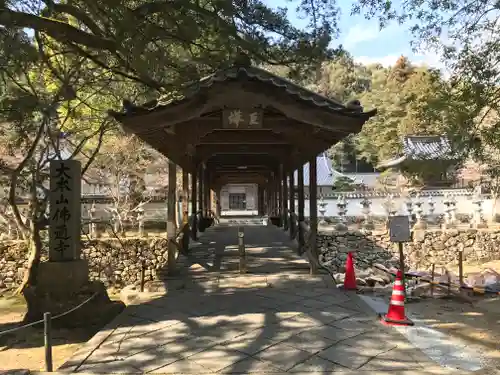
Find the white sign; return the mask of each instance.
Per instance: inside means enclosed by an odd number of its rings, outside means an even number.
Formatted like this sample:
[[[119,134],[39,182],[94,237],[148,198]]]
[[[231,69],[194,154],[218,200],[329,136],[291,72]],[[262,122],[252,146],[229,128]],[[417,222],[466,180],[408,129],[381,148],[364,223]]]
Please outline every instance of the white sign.
[[[390,242],[407,242],[411,241],[410,221],[408,216],[404,216],[393,216],[389,218],[389,222]]]

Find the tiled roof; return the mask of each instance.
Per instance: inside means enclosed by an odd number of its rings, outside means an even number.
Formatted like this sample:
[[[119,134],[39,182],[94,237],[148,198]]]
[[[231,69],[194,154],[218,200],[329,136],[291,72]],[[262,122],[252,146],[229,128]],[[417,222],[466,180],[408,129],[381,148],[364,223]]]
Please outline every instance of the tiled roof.
[[[383,162],[378,165],[377,168],[387,168],[396,166],[407,160],[452,160],[456,158],[456,156],[453,151],[449,139],[444,136],[405,136],[402,141],[403,145],[403,155],[388,161]]]
[[[452,159],[452,149],[448,138],[441,136],[408,136],[403,138],[403,151],[406,156],[414,160],[427,160],[442,159],[440,160]]]
[[[324,153],[321,154],[316,157],[317,171],[317,186],[333,186],[334,182],[337,178],[342,177],[352,178],[344,175],[334,169],[331,162],[330,158]],[[309,186],[309,173],[310,167],[309,162],[303,166],[304,176],[304,186]],[[294,174],[294,180],[297,184],[297,170]]]
[[[372,110],[367,112],[362,112],[362,107],[347,107],[339,101],[324,96],[304,88],[284,78],[275,75],[263,69],[250,66],[234,66],[230,68],[218,71],[213,74],[203,78],[185,88],[183,93],[173,97],[170,95],[139,106],[132,105],[128,108],[124,108],[124,112],[120,113],[111,111],[110,113],[119,120],[123,118],[158,110],[181,102],[194,96],[203,90],[212,87],[214,84],[243,78],[271,84],[284,90],[290,95],[311,103],[315,105],[340,114],[351,117],[363,117],[368,118],[376,114],[376,110]]]

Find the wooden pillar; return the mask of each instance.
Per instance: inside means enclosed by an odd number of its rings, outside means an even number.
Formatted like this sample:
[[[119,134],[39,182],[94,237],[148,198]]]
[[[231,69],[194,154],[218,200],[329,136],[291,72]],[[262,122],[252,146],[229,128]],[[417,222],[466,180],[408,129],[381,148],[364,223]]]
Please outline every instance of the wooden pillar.
[[[287,171],[283,169],[281,177],[283,189],[283,198],[282,202],[283,208],[282,207],[283,214],[282,218],[283,222],[283,227],[286,232],[289,228],[289,222],[288,217],[289,219],[288,203],[289,199],[288,180]]]
[[[294,171],[292,170],[289,174],[289,190],[290,212],[289,216],[290,230],[290,238],[294,238],[296,231],[296,225],[295,220],[293,214],[295,214],[295,188],[294,175]]]
[[[279,206],[278,210],[279,214],[278,215],[280,218],[280,224],[281,228],[284,224],[283,222],[284,214],[284,189],[283,180],[284,168],[283,164],[280,164],[279,172],[276,180],[278,185],[278,202]]]
[[[265,214],[266,216],[267,208],[266,210],[267,204],[267,191],[266,186],[265,184],[261,186],[261,201],[262,206],[261,208],[263,217]]]
[[[198,188],[199,186],[198,193],[198,204],[199,206],[198,211],[201,212],[201,217],[203,217],[203,213],[205,208],[203,199],[204,195],[205,184],[204,183],[203,164],[201,163],[198,168]]]
[[[269,215],[274,217],[275,213],[276,201],[276,191],[275,193],[276,186],[274,174],[272,175],[269,185],[269,192],[270,190],[269,199],[270,203],[269,210]]]
[[[263,184],[261,187],[262,201],[262,216],[266,215],[267,209],[267,184]]]
[[[311,233],[309,246],[311,251],[311,256],[318,260],[317,243],[318,215],[317,206],[317,161],[316,156],[310,159],[309,174],[309,207],[310,225],[310,229]],[[317,271],[315,262],[311,260],[311,273],[316,273]]]
[[[197,183],[198,179],[197,172],[196,170],[192,173],[191,180],[191,208],[193,220],[192,219],[191,235],[194,240],[198,239],[197,238],[197,232],[198,224],[197,219],[198,221],[197,214]]]
[[[299,254],[303,254],[304,248],[304,232],[302,227],[300,224],[305,220],[304,211],[305,206],[304,185],[304,180],[303,165],[298,169],[297,178],[297,188],[298,210],[298,234]]]
[[[262,209],[261,192],[261,186],[259,183],[257,186],[257,213],[258,215],[262,215]]]
[[[280,189],[279,180],[277,175],[275,175],[274,182],[274,202],[275,200],[274,207],[274,215],[278,218],[280,213],[279,208],[279,197]]]
[[[216,191],[216,214],[219,219],[221,215],[221,192],[222,188],[220,187],[218,187]]]
[[[174,243],[177,230],[176,225],[176,188],[177,166],[173,161],[169,160],[168,177],[167,213],[167,236],[168,240],[167,259],[167,266],[168,274],[174,274],[176,267],[176,257],[177,249]]]
[[[183,223],[184,225],[188,223],[189,211],[189,175],[187,171],[183,169],[182,174],[182,184],[183,192],[182,207]]]
[[[204,184],[203,182],[204,188],[204,213],[205,217],[209,217],[210,208],[211,204],[210,203],[211,191],[209,181],[209,174],[208,167],[207,169],[205,165],[204,167]]]
[[[209,207],[208,211],[215,211],[215,193],[213,189],[211,187],[209,190]]]
[[[272,179],[271,177],[268,181],[266,188],[266,214],[269,216],[271,216],[272,198]]]

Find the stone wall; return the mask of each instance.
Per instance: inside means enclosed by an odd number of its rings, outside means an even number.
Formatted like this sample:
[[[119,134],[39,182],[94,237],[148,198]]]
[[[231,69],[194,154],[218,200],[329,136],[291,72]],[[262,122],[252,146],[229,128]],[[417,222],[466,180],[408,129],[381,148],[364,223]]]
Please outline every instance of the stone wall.
[[[145,274],[145,279],[150,280],[156,277],[166,265],[167,253],[167,240],[159,237],[155,238],[130,239],[102,239],[82,242],[82,258],[89,260],[90,278],[94,280],[102,280],[106,286],[122,287],[126,285],[139,283],[141,271],[141,259],[145,260],[146,269]],[[1,241],[0,246],[0,289],[16,287],[22,280],[27,263],[28,252],[25,243],[21,241]],[[42,254],[42,261],[47,260],[47,253],[45,248]]]
[[[472,230],[422,231],[415,231],[413,241],[404,245],[405,263],[408,268],[414,270],[428,270],[434,262],[438,266],[458,267],[458,252],[463,251],[463,262],[483,262],[500,259],[500,230]],[[398,267],[399,258],[397,246],[389,241],[388,231],[372,232],[353,231],[353,232],[319,233],[318,238],[318,246],[322,263],[334,272],[343,272],[347,252],[352,251],[356,253],[356,265],[361,269],[369,267],[372,263],[378,263],[388,267]]]

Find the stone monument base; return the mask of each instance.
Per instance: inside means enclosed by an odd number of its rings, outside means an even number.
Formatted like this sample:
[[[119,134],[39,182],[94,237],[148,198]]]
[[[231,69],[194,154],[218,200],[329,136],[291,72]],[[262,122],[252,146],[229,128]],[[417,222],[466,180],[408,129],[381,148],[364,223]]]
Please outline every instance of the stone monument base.
[[[103,325],[110,321],[123,310],[124,304],[120,301],[111,301],[103,283],[99,281],[88,281],[88,265],[86,261],[79,260],[64,262],[44,262],[39,265],[37,286],[28,286],[23,292],[28,308],[24,319],[25,323],[43,319],[44,312],[51,312],[53,317],[66,312],[78,306],[93,296],[88,302],[68,314],[56,319],[51,323],[55,326],[71,328],[84,326]]]

